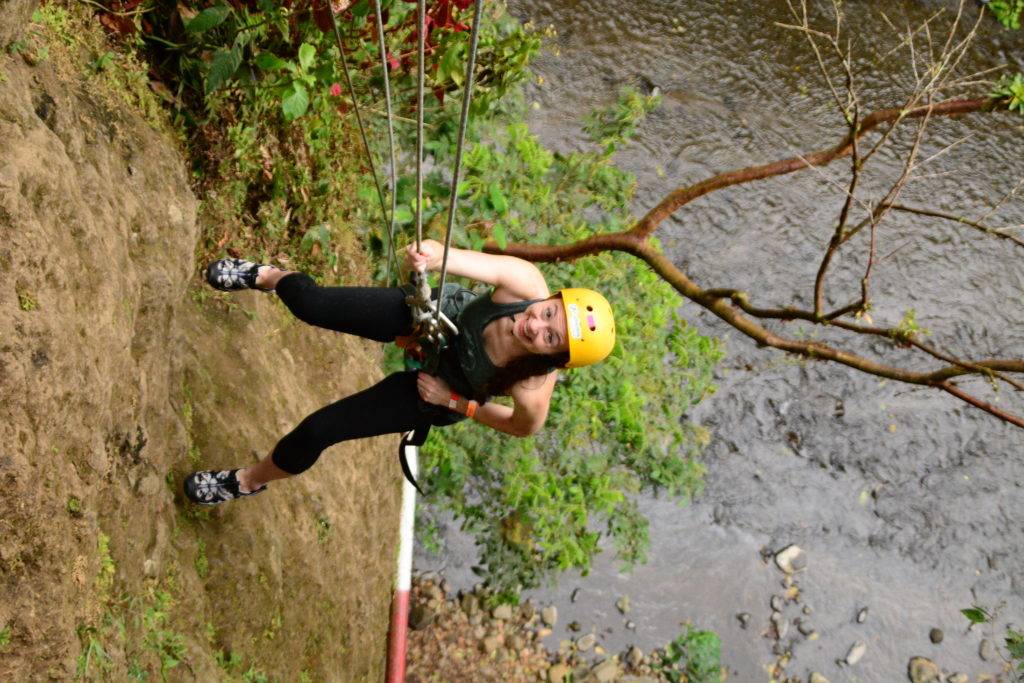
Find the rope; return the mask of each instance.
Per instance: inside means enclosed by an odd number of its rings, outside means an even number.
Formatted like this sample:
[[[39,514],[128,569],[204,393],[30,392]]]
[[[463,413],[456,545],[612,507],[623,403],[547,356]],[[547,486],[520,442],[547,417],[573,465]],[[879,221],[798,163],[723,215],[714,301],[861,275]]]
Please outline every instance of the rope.
[[[482,0],[475,0],[475,10],[470,42],[470,48],[467,64],[465,84],[451,187],[447,226],[442,264],[440,275],[439,293],[435,308],[435,324],[439,326],[441,318],[441,304],[444,297],[444,287],[446,279],[447,264],[456,212],[458,197],[458,189],[464,143],[472,92],[473,80],[482,12]]]
[[[425,0],[417,0],[417,6],[418,22],[417,27],[418,41],[417,110],[416,168],[416,210],[415,214],[416,236],[416,251],[420,252],[422,237],[423,171],[423,132],[424,126],[423,103],[425,79]]]
[[[379,200],[383,219],[387,228],[388,217],[382,188],[373,158],[360,109],[350,74],[346,53],[333,7],[329,5],[329,12],[337,45],[339,50],[343,67],[343,72],[357,121],[358,127]],[[390,274],[390,267],[394,254],[394,247],[390,240],[391,234],[389,231],[389,250],[387,270]]]
[[[389,80],[389,69],[380,0],[375,0],[374,5],[378,31],[378,39],[383,78],[390,159],[391,199],[391,207],[388,238],[389,250],[389,255],[386,267],[385,286],[390,283],[392,259],[395,255],[394,248],[395,217],[397,209],[397,165],[396,161],[392,107]]]
[[[441,312],[448,261],[458,201],[458,188],[472,91],[482,12],[482,0],[475,0],[474,14],[452,178],[445,242],[440,273],[439,295],[436,301],[431,301],[430,288],[425,273],[414,274],[415,293],[405,298],[412,311],[414,324],[421,336],[427,337],[441,349],[445,344],[444,328],[457,335],[457,327]],[[335,36],[341,57],[344,75],[355,113],[360,133],[388,231],[388,256],[386,282],[390,281],[391,263],[395,256],[394,243],[395,217],[397,210],[397,170],[386,46],[380,2],[376,0],[374,4],[378,30],[378,41],[383,74],[391,167],[392,200],[390,215],[386,210],[382,187],[376,170],[348,66],[347,57],[333,7],[330,12]],[[417,0],[418,36],[416,187],[416,249],[420,250],[422,241],[423,141],[423,98],[425,86],[425,0]]]

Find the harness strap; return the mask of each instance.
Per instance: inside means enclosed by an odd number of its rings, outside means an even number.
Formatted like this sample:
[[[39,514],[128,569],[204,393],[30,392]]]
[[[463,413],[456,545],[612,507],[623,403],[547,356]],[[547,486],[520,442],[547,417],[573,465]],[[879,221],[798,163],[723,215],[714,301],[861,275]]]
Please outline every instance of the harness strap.
[[[412,473],[408,463],[405,450],[407,446],[413,446],[417,447],[422,446],[429,434],[430,427],[426,426],[403,434],[402,438],[399,445],[399,460],[402,471],[405,478],[417,491],[422,496],[426,496],[418,484]]]

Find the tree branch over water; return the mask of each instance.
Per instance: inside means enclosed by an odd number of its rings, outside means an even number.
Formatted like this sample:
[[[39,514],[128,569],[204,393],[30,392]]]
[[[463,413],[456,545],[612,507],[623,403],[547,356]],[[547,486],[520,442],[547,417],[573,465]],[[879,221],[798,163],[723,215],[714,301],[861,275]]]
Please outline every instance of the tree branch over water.
[[[1024,358],[961,358],[921,339],[927,332],[919,328],[910,314],[896,327],[877,327],[871,320],[870,275],[878,261],[876,228],[893,211],[962,224],[985,235],[1007,241],[1007,247],[1024,258],[1024,240],[979,221],[928,207],[916,207],[898,202],[901,191],[919,168],[946,151],[948,147],[922,161],[917,158],[928,123],[940,119],[1008,110],[1010,97],[948,97],[943,94],[965,83],[973,83],[975,74],[958,80],[953,75],[977,30],[977,23],[961,38],[954,38],[963,16],[963,4],[938,52],[913,48],[919,32],[932,41],[932,30],[909,31],[902,37],[911,54],[916,84],[903,106],[879,109],[862,115],[860,97],[855,91],[848,44],[841,41],[841,13],[837,10],[833,32],[812,30],[804,4],[792,10],[798,23],[789,27],[803,32],[813,48],[830,94],[846,125],[846,134],[831,146],[771,162],[728,171],[672,191],[627,230],[594,235],[572,243],[555,245],[509,244],[503,249],[490,242],[485,251],[516,256],[536,262],[557,262],[610,251],[626,252],[644,261],[683,296],[701,306],[758,344],[809,359],[838,363],[875,376],[941,390],[1005,422],[1024,428],[1024,419],[965,389],[957,380],[975,376],[1024,394],[1024,383],[1011,375],[1024,374]],[[850,179],[844,185],[846,196],[822,259],[807,307],[766,308],[753,304],[748,293],[729,287],[702,288],[663,254],[651,238],[658,227],[670,216],[697,199],[723,189],[827,165],[850,156]],[[829,263],[840,249],[865,227],[869,228],[865,270],[853,301],[832,311],[825,311],[825,283]],[[858,195],[866,163],[882,145],[892,144],[895,128],[910,120],[916,122],[913,141],[903,159],[898,177],[875,199]],[[764,322],[798,320],[841,333],[837,342],[793,338],[768,329]],[[900,361],[880,361],[854,350],[853,341],[871,337],[888,339]],[[831,56],[839,61],[845,91],[829,76],[822,48],[831,48]],[[856,225],[848,228],[850,215],[860,209],[868,215]],[[871,133],[878,135],[872,146],[862,153],[860,143]],[[929,63],[921,63],[923,54],[935,54]]]

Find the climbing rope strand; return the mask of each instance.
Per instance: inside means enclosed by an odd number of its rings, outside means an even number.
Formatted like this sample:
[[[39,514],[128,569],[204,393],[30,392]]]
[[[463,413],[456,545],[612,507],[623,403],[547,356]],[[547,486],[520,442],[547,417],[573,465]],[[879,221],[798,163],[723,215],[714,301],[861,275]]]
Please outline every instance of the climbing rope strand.
[[[380,204],[383,220],[388,228],[388,217],[383,192],[374,162],[350,73],[347,60],[347,54],[344,47],[339,27],[333,8],[329,6],[333,29],[340,55],[343,68],[343,73],[352,103],[363,145]],[[393,244],[389,243],[389,261],[388,270],[394,254]],[[391,236],[389,232],[389,240]]]
[[[389,67],[387,57],[387,51],[380,0],[375,0],[374,4],[377,28],[380,57],[382,69],[390,159],[391,203],[390,219],[388,223],[388,235],[389,253],[386,268],[385,285],[390,285],[392,263],[395,257],[394,248],[395,220],[397,208],[397,166],[395,148],[392,105],[389,78]]]
[[[470,41],[470,47],[467,63],[464,91],[452,178],[447,225],[438,296],[434,306],[435,324],[440,328],[441,314],[441,305],[444,298],[444,290],[448,258],[456,213],[462,156],[472,92],[475,65],[482,11],[482,0],[475,0],[475,10]]]
[[[423,105],[425,82],[425,0],[417,0],[417,10],[418,20],[417,29],[418,39],[417,108],[416,171],[416,210],[415,214],[416,232],[416,249],[418,253],[421,249],[422,232],[423,176],[423,138],[424,122]]]

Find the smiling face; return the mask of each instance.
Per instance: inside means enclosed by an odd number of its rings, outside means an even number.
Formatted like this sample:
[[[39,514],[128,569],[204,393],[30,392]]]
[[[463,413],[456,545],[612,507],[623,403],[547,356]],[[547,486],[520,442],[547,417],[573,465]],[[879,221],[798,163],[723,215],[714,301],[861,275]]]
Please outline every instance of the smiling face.
[[[512,335],[529,353],[547,355],[565,352],[568,350],[568,339],[567,324],[564,305],[560,297],[555,297],[529,305],[522,313],[514,316],[511,328]]]

